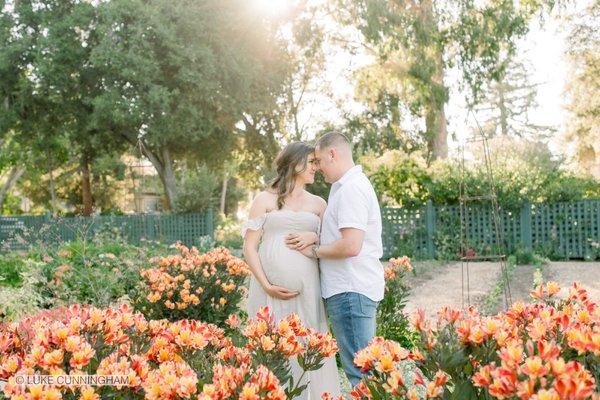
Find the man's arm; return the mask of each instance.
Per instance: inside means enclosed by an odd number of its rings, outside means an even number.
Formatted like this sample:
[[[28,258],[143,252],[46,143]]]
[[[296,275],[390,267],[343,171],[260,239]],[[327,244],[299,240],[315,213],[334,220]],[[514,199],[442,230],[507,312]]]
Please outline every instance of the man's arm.
[[[341,259],[358,256],[362,248],[365,232],[362,230],[354,228],[342,228],[340,231],[343,237],[328,245],[321,245],[316,248],[316,256],[319,258],[334,259]],[[303,254],[309,257],[314,257],[312,246],[302,250]]]

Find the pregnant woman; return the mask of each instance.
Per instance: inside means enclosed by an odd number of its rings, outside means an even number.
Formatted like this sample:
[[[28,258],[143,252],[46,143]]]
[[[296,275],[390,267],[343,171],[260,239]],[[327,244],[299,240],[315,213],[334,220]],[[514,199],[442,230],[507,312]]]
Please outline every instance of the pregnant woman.
[[[244,256],[252,271],[248,299],[248,314],[252,318],[261,307],[267,306],[274,312],[276,321],[292,313],[297,313],[306,326],[324,332],[328,331],[327,321],[321,296],[318,263],[316,259],[310,258],[297,251],[286,246],[286,242],[293,241],[297,249],[301,250],[317,242],[322,217],[327,203],[319,197],[311,194],[305,190],[305,186],[314,182],[314,176],[317,169],[313,147],[303,142],[294,142],[285,147],[276,158],[275,163],[277,176],[269,188],[255,197],[250,210],[250,218],[241,231],[244,238]],[[340,394],[339,379],[334,357],[329,357],[321,369],[308,374],[308,388],[302,393],[302,398],[311,399],[320,399],[322,392],[327,391],[336,396]],[[302,372],[299,365],[292,359],[292,370],[296,382]],[[293,239],[288,236],[294,234]]]

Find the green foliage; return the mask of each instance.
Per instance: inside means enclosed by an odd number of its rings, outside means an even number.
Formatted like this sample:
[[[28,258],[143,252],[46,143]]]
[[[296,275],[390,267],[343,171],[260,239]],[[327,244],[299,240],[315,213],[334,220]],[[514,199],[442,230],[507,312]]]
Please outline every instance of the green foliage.
[[[471,0],[456,2],[443,1],[410,3],[402,2],[392,5],[386,0],[337,0],[336,16],[342,23],[356,27],[362,34],[367,46],[376,59],[374,63],[363,68],[357,76],[358,83],[357,98],[365,104],[369,111],[357,119],[350,119],[349,126],[358,122],[368,127],[369,123],[360,122],[373,115],[381,129],[382,139],[392,138],[401,142],[406,151],[415,144],[427,144],[428,159],[447,156],[447,133],[444,106],[450,98],[449,86],[443,81],[449,68],[459,67],[466,96],[475,103],[481,95],[483,85],[491,79],[499,80],[504,71],[503,58],[514,54],[517,40],[528,32],[530,20],[537,14],[552,9],[554,1],[538,1],[526,4],[507,1],[493,2],[478,2]],[[413,128],[412,134],[404,132],[401,122],[404,115],[409,113],[425,120],[425,129]],[[372,129],[366,129],[367,135],[371,135]]]
[[[317,173],[315,176],[315,182],[307,187],[308,191],[313,194],[321,197],[327,201],[329,194],[331,188],[330,184],[326,183],[321,173]]]
[[[166,0],[137,1],[113,1],[101,4],[101,21],[97,29],[102,39],[92,52],[91,61],[105,79],[106,90],[94,100],[98,124],[110,128],[133,145],[141,144],[141,148],[156,168],[165,186],[165,192],[172,207],[177,197],[177,189],[172,178],[176,160],[202,161],[212,167],[218,167],[243,140],[235,135],[237,123],[257,114],[272,112],[287,73],[287,60],[284,42],[275,37],[276,30],[263,23],[253,9],[241,1],[223,2],[213,0],[201,3],[186,1],[174,3]],[[246,141],[247,150],[265,147],[263,142],[255,146]],[[256,136],[261,136],[261,129],[253,119]]]
[[[418,153],[408,154],[401,150],[388,150],[380,157],[367,156],[360,160],[365,166],[366,173],[369,177],[376,191],[384,202],[388,199],[395,201],[399,207],[412,207],[421,205],[426,202],[428,193],[426,188],[431,179],[427,171],[427,166],[425,158]]]
[[[18,286],[6,286],[0,285],[0,320],[13,321],[18,321],[24,316],[33,314],[39,310],[47,307],[51,304],[51,300],[45,297],[41,289],[48,283],[42,271],[42,263],[31,259],[25,259],[20,267]]]
[[[217,170],[236,147],[249,153],[264,152],[268,161],[276,142],[274,136],[280,118],[278,101],[292,69],[286,42],[278,36],[278,23],[265,21],[264,16],[243,1],[174,2],[163,0],[118,0],[107,2],[54,1],[44,0],[38,3],[24,2],[9,3],[0,17],[0,42],[3,52],[0,62],[0,94],[5,109],[0,117],[0,147],[10,146],[10,154],[0,154],[0,169],[26,161],[33,165],[25,174],[23,191],[38,204],[56,210],[64,200],[69,205],[80,205],[84,196],[88,212],[91,200],[102,209],[114,209],[115,180],[122,180],[124,170],[119,158],[133,148],[147,157],[159,173],[170,206],[174,208],[177,195],[175,172],[181,162],[205,163]],[[74,169],[91,171],[91,191]],[[253,128],[242,130],[238,124],[242,120]],[[3,140],[8,134],[13,136],[10,143]]]
[[[506,286],[506,281],[510,282],[518,265],[516,255],[510,255],[506,261],[506,271],[499,271],[495,284],[485,297],[482,308],[482,312],[489,315],[497,311],[498,308],[503,300],[502,295]]]
[[[378,305],[376,318],[377,324],[377,329],[376,336],[380,336],[386,339],[393,340],[399,343],[405,348],[412,348],[417,337],[416,333],[410,330],[409,321],[404,311],[410,292],[410,288],[404,283],[405,277],[409,270],[414,272],[408,258],[403,256],[403,258],[397,259],[391,259],[386,270],[386,280],[384,297]]]
[[[389,150],[380,157],[363,157],[361,160],[383,204],[397,206],[414,207],[423,206],[429,198],[437,205],[458,204],[461,181],[464,179],[465,195],[479,195],[491,192],[491,184],[481,161],[483,157],[477,148],[474,148],[475,160],[466,164],[464,176],[461,176],[461,167],[458,161],[453,159],[437,161],[428,167],[422,155],[417,152],[409,155],[399,150]],[[525,140],[501,138],[491,142],[494,184],[500,205],[505,209],[517,209],[526,201],[535,202],[558,202],[600,197],[600,186],[597,181],[590,177],[574,175],[563,168],[562,160],[554,158],[546,146],[540,143]]]
[[[517,265],[533,265],[537,267],[541,267],[547,264],[549,260],[533,251],[525,248],[525,247],[519,244],[516,247],[513,253]]]
[[[21,272],[24,270],[27,263],[22,253],[12,252],[0,254],[0,286],[8,286],[17,287],[22,284]]]
[[[73,242],[61,248],[56,257],[52,259],[42,267],[49,283],[44,291],[46,296],[53,299],[56,304],[68,305],[73,303],[90,304],[100,307],[113,305],[120,301],[136,297],[136,289],[139,282],[139,271],[144,265],[147,259],[146,249],[114,243],[110,243],[97,245],[80,242]]]
[[[238,221],[232,217],[225,216],[221,216],[218,224],[215,230],[215,245],[225,247],[229,249],[242,249],[243,243],[243,239],[241,236],[241,229],[242,225],[240,221]]]
[[[175,209],[178,212],[201,212],[206,210],[207,208],[214,207],[216,202],[215,192],[219,187],[217,180],[213,172],[210,171],[207,166],[203,165],[196,168],[185,168],[180,173],[178,185],[178,194]]]
[[[159,254],[164,255],[170,253],[166,246],[148,242],[139,247],[127,244],[112,232],[99,234],[90,240],[78,240],[60,245],[35,247],[27,252],[14,252],[3,255],[0,263],[3,273],[7,278],[0,288],[6,294],[16,292],[20,293],[14,301],[6,302],[9,315],[15,315],[50,306],[56,307],[75,303],[90,304],[100,307],[110,306],[122,301],[136,298],[139,282],[139,271],[146,266],[149,258]]]

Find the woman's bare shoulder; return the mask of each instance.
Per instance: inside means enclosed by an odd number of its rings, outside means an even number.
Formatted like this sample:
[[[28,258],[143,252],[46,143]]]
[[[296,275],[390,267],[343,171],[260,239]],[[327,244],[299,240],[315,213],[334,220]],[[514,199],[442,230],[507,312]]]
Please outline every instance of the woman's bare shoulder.
[[[326,208],[327,204],[327,202],[321,197],[317,195],[312,194],[308,192],[308,197],[311,203],[319,212],[320,213]]]
[[[259,193],[254,197],[250,211],[251,215],[263,214],[272,210],[276,207],[277,195],[272,192],[266,190]]]

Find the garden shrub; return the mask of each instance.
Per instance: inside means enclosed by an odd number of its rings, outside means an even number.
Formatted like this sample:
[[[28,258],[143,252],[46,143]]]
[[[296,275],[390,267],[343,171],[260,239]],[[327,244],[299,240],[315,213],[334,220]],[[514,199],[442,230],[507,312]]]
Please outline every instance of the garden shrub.
[[[167,246],[145,241],[140,247],[128,244],[118,239],[96,238],[90,241],[79,240],[60,245],[53,251],[41,257],[43,262],[42,269],[49,284],[41,290],[45,296],[53,299],[55,305],[67,305],[75,303],[90,304],[100,307],[106,307],[123,300],[138,298],[139,274],[141,269],[147,266],[148,259],[158,254],[165,255],[170,252]]]
[[[9,278],[0,282],[0,293],[9,299],[3,303],[4,313],[12,318],[23,315],[24,311],[31,312],[39,308],[47,308],[53,306],[63,306],[75,303],[90,304],[100,307],[105,307],[122,301],[136,298],[139,285],[139,271],[147,265],[147,259],[157,255],[166,255],[172,252],[166,245],[145,241],[139,246],[128,244],[112,232],[100,232],[90,240],[81,239],[55,245],[45,245],[33,247],[26,251],[13,251],[0,256],[0,274]],[[7,295],[14,292],[18,295]]]
[[[409,258],[405,256],[400,258],[391,258],[385,270],[385,288],[384,297],[378,306],[376,319],[377,323],[377,335],[398,342],[404,347],[412,347],[415,336],[414,332],[411,332],[409,325],[409,320],[403,311],[408,299],[410,292],[404,281],[405,275],[414,271]]]
[[[238,221],[232,217],[225,216],[221,216],[215,232],[215,246],[224,247],[233,250],[243,249],[243,239],[241,236],[241,229],[242,225],[240,221]]]
[[[216,177],[210,169],[204,165],[194,168],[186,168],[179,172],[177,186],[178,192],[175,207],[176,212],[201,212],[216,205],[216,201],[215,192],[218,187],[218,182]]]
[[[19,272],[19,284],[15,286],[0,286],[0,321],[5,321],[7,322],[16,321],[27,315],[35,313],[39,310],[48,307],[52,304],[52,300],[45,297],[40,289],[47,285],[47,281],[42,272],[41,267],[41,263],[28,259],[24,259]]]
[[[143,279],[143,285],[139,296],[136,300],[136,307],[150,318],[176,320],[193,318],[225,327],[225,321],[232,315],[241,316],[240,303],[248,291],[244,284],[250,271],[245,262],[234,256],[226,248],[216,248],[202,254],[195,248],[189,249],[179,243],[173,246],[178,250],[179,254],[155,258],[150,261],[157,266],[141,270],[140,274]]]
[[[23,252],[9,252],[4,254],[0,254],[0,286],[5,286],[18,287],[22,284],[21,271],[26,267],[26,257],[25,259]]]
[[[482,159],[481,150],[474,149],[475,159],[466,161],[465,175],[461,176],[461,165],[458,159],[437,160],[428,166],[422,154],[418,152],[408,154],[400,150],[388,150],[381,157],[365,156],[360,159],[382,203],[389,206],[418,207],[424,206],[427,200],[431,199],[435,205],[458,204],[461,179],[467,188],[466,195],[478,195],[490,193],[491,187]],[[499,203],[504,209],[518,209],[526,200],[532,203],[572,201],[600,197],[600,186],[597,180],[590,176],[575,175],[563,168],[562,160],[556,159],[543,143],[532,142],[521,140],[499,140],[493,143],[493,165],[494,181]]]

